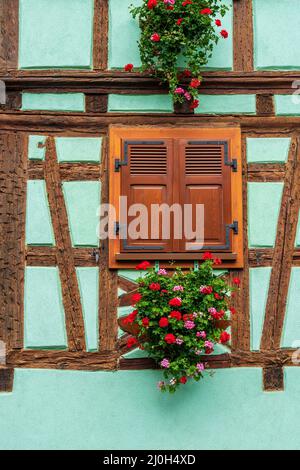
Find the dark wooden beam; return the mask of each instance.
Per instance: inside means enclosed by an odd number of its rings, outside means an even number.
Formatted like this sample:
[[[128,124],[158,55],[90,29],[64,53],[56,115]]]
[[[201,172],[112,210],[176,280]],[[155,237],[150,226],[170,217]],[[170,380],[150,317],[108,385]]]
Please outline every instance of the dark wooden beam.
[[[274,365],[276,366],[269,366],[264,368],[263,371],[263,381],[264,391],[272,392],[273,391],[283,391],[284,389],[284,372],[282,366],[278,366]]]
[[[161,86],[159,81],[151,76],[146,74],[117,71],[93,71],[39,70],[17,70],[2,74],[0,69],[0,80],[4,80],[8,91],[31,91],[40,92],[61,90],[97,94],[121,93],[132,94],[167,93],[167,88]],[[267,95],[280,94],[291,94],[295,91],[292,87],[293,82],[300,79],[300,71],[253,71],[249,72],[233,71],[211,71],[203,73],[203,83],[201,87],[201,94],[226,94],[235,93]],[[246,26],[243,22],[242,27]]]
[[[240,71],[249,72],[253,71],[253,59],[254,55],[253,38],[253,23],[252,0],[235,0],[233,3],[233,46],[234,68],[235,71]]]
[[[18,65],[18,43],[19,21],[19,0],[2,0],[0,8],[0,29],[1,33],[0,38],[0,73],[3,74],[11,69],[17,69]]]
[[[14,369],[8,368],[0,368],[0,393],[9,393],[13,391],[14,373]]]

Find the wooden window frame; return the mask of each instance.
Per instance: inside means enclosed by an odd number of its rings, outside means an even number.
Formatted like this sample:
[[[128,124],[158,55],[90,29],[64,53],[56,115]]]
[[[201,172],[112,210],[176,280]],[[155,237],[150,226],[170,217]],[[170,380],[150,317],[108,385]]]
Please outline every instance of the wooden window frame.
[[[242,197],[242,172],[241,149],[241,131],[239,127],[229,125],[221,127],[216,126],[207,127],[173,127],[139,126],[135,127],[117,126],[111,126],[109,136],[109,202],[115,207],[117,220],[119,220],[119,198],[121,194],[121,172],[115,172],[115,160],[121,157],[121,144],[122,140],[165,139],[174,139],[181,135],[183,139],[222,141],[230,141],[231,152],[237,162],[237,171],[231,173],[231,205],[232,221],[238,221],[238,233],[233,236],[232,253],[227,253],[212,252],[223,260],[222,267],[235,269],[243,267],[243,220]],[[187,268],[193,266],[195,261],[201,261],[203,253],[150,253],[146,252],[140,253],[121,253],[121,241],[117,238],[109,240],[109,267],[113,269],[132,268],[139,262],[145,259],[154,263],[158,260],[161,267],[178,267]],[[176,262],[170,266],[170,261]]]

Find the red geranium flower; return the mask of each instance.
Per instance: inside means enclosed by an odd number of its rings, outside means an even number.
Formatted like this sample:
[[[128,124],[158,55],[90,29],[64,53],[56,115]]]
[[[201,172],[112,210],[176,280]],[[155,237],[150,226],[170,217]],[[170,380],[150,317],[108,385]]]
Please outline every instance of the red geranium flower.
[[[183,18],[179,18],[176,23],[176,24],[180,26],[183,20]]]
[[[230,335],[230,334],[225,331],[223,331],[220,336],[220,343],[224,344],[228,342],[229,341],[231,336]]]
[[[138,302],[142,299],[142,295],[140,293],[136,293],[132,295],[131,300],[133,304],[137,303]]]
[[[159,283],[152,283],[149,285],[149,289],[155,291],[159,291],[161,287]]]
[[[169,322],[167,318],[166,317],[162,317],[159,321],[159,326],[162,328],[164,328],[168,326],[169,324]]]
[[[194,99],[190,105],[190,109],[192,110],[197,108],[199,105],[199,101],[198,99]]]
[[[233,313],[233,315],[237,313],[236,309],[234,307],[230,307],[229,309],[231,313],[232,315]]]
[[[185,69],[182,73],[183,77],[190,78],[192,74],[191,73],[188,69]]]
[[[193,314],[184,314],[182,318],[183,318],[183,321],[193,320],[194,316],[193,318]]]
[[[190,83],[190,86],[193,88],[197,88],[201,85],[201,81],[199,79],[195,78],[193,78]]]
[[[150,263],[148,261],[144,261],[140,263],[136,266],[136,268],[134,269],[139,270],[145,270],[150,267]]]
[[[176,307],[181,306],[182,302],[182,301],[179,297],[175,297],[177,298],[174,298],[169,301],[169,305],[173,307]]]
[[[213,259],[213,255],[209,252],[205,252],[203,255],[202,259],[205,260],[211,260]]]
[[[169,292],[165,289],[162,289],[161,292],[161,294],[164,294]]]
[[[181,384],[186,384],[187,382],[187,377],[184,376],[179,379],[179,380]]]
[[[214,265],[221,265],[222,264],[222,260],[219,258],[214,258],[214,262],[213,260]]]
[[[209,15],[213,13],[211,9],[209,8],[205,8],[201,10],[200,13],[201,14],[205,15]]]
[[[149,318],[145,317],[142,319],[142,324],[144,327],[148,327],[149,325]]]
[[[167,334],[165,337],[165,339],[166,343],[171,344],[175,343],[176,339],[174,335],[172,334]]]
[[[214,296],[216,300],[221,300],[222,298],[218,293],[214,293]]]
[[[131,72],[133,69],[134,65],[130,63],[128,65],[127,63],[124,67],[124,70],[127,72]]]
[[[172,5],[168,5],[166,9],[169,10],[174,10],[174,7]]]
[[[211,348],[206,348],[205,350],[205,354],[210,355],[208,354],[212,354],[214,350]]]
[[[233,283],[238,286],[240,286],[241,282],[241,280],[237,277],[236,276],[233,280]]]
[[[132,337],[130,337],[127,341],[127,348],[131,348],[136,345],[138,344],[138,342],[136,338]]]
[[[178,320],[178,321],[181,320],[182,316],[180,312],[178,311],[171,311],[170,315],[169,316],[170,318],[174,318]]]
[[[215,22],[216,26],[220,26],[218,27],[222,26],[221,20],[220,19],[216,19]]]
[[[191,0],[186,0],[182,3],[182,7],[183,6],[189,5],[193,3]]]
[[[226,37],[227,39],[229,35],[227,31],[226,30],[222,30],[221,32],[221,36],[226,39]]]
[[[148,0],[148,8],[151,9],[152,9],[157,6],[157,0]]]
[[[158,33],[154,33],[153,35],[152,33],[150,40],[151,38],[151,41],[155,42],[159,42],[161,38],[159,34]]]
[[[138,310],[135,310],[127,316],[124,320],[124,324],[129,324],[134,322],[138,313]]]

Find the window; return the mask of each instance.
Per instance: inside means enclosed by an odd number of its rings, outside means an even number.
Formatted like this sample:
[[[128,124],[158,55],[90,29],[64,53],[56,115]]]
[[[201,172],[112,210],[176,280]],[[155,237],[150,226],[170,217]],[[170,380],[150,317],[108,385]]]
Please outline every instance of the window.
[[[148,260],[159,261],[161,265],[169,265],[169,260],[176,261],[175,265],[188,266],[195,261],[202,259],[203,252],[210,251],[223,260],[223,265],[229,267],[242,267],[242,246],[243,242],[242,213],[241,140],[240,129],[235,127],[219,128],[202,128],[110,127],[110,205],[114,208],[111,214],[111,231],[114,235],[110,240],[110,268],[131,267],[139,260]],[[202,227],[201,237],[198,236],[197,228]]]

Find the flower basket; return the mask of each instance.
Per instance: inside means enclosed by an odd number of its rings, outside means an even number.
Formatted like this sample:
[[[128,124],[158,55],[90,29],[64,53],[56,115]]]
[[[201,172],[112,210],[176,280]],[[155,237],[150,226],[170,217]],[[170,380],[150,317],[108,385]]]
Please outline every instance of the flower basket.
[[[130,350],[135,346],[145,350],[152,359],[163,369],[165,378],[170,380],[159,382],[160,390],[172,393],[191,379],[198,381],[202,378],[206,365],[201,362],[201,357],[213,353],[216,343],[227,344],[230,339],[230,335],[226,330],[230,325],[230,313],[234,314],[235,310],[228,305],[234,288],[228,285],[226,276],[215,274],[213,265],[222,263],[218,258],[214,260],[210,252],[203,255],[204,261],[197,271],[191,270],[187,272],[177,269],[170,274],[164,269],[149,269],[151,263],[145,262],[138,264],[137,269],[146,271],[145,275],[138,279],[138,288],[128,295],[134,309],[130,314],[119,318],[118,323],[121,329],[129,334],[127,346]],[[233,282],[238,286],[240,281],[236,278]]]
[[[119,317],[118,322],[119,327],[125,332],[137,338],[141,335],[141,329],[137,322],[129,323],[127,321],[130,315],[124,315],[126,316]],[[211,320],[214,324],[216,329],[225,330],[231,326],[231,321],[229,320]],[[143,338],[145,339],[145,335]]]
[[[198,94],[201,83],[201,71],[212,55],[215,44],[228,37],[228,32],[223,28],[222,19],[228,10],[228,6],[221,0],[142,0],[140,6],[130,6],[131,15],[138,21],[141,32],[139,42],[140,55],[142,64],[141,72],[149,72],[163,84],[167,84],[176,106],[174,107],[175,113],[186,114],[193,114],[193,110],[199,106]],[[134,64],[125,64],[125,72],[134,70]],[[182,68],[177,67],[179,63],[184,64]],[[186,85],[179,85],[183,80]]]

